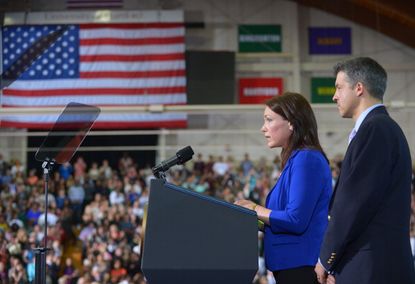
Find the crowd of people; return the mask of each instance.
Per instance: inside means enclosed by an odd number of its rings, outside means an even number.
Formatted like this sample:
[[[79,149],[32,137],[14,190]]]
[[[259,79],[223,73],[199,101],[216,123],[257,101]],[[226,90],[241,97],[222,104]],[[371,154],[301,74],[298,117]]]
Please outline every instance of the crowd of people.
[[[135,161],[128,154],[122,156],[117,165],[110,165],[109,160],[97,161],[86,161],[79,155],[73,162],[54,166],[48,185],[47,243],[50,248],[46,258],[47,268],[47,283],[69,284],[106,283],[147,283],[141,269],[141,241],[143,237],[142,221],[149,194],[149,184],[153,176],[150,168],[138,168]],[[0,283],[34,283],[35,269],[35,249],[44,245],[45,208],[46,202],[43,177],[36,168],[27,170],[18,160],[6,161],[0,153]],[[278,157],[271,161],[264,158],[254,162],[247,153],[240,162],[231,157],[215,157],[211,155],[206,160],[202,154],[198,154],[194,161],[182,166],[171,169],[167,176],[169,182],[200,193],[209,195],[232,203],[240,199],[249,199],[259,204],[264,204],[266,196],[280,175],[280,162]],[[253,282],[264,284],[275,283],[273,276],[265,269],[261,244],[259,243],[259,270]],[[341,165],[341,156],[330,160],[333,182],[335,184]],[[415,199],[413,194],[411,226],[412,247],[415,248]],[[71,252],[78,247],[80,251],[79,257]]]

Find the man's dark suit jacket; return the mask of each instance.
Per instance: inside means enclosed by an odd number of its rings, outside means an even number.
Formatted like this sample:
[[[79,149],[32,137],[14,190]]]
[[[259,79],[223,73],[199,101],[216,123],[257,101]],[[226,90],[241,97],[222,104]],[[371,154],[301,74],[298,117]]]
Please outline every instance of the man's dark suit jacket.
[[[409,149],[406,139],[400,127],[388,114],[383,106],[374,109],[368,114],[362,123],[356,135],[349,145],[343,161],[339,178],[334,190],[329,209],[329,223],[320,253],[320,263],[336,277],[336,284],[385,284],[398,283],[402,284],[415,283],[414,265],[410,247],[409,234],[411,191],[411,161]]]

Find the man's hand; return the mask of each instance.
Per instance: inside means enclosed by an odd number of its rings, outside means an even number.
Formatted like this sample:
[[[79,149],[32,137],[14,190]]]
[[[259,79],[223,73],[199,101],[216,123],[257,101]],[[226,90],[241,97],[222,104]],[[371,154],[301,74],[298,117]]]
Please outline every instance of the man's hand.
[[[327,282],[325,283],[330,284],[335,284],[335,277],[332,275],[328,275],[327,280]]]
[[[319,263],[317,263],[315,267],[315,272],[317,276],[317,279],[320,284],[324,284],[328,283],[327,281],[327,277],[328,275],[326,271],[323,266]],[[334,277],[333,278],[334,280]]]

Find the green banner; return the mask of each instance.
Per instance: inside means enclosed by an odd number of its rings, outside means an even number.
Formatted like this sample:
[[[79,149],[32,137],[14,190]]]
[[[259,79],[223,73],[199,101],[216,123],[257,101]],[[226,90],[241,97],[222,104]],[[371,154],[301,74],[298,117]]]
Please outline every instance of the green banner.
[[[335,92],[335,78],[331,78],[325,77],[327,78],[318,77],[320,78],[312,78],[311,81],[311,95],[312,93],[311,102],[314,103],[334,103],[332,99]]]
[[[281,34],[281,25],[239,25],[238,29],[239,45],[239,52],[281,52],[282,37]]]

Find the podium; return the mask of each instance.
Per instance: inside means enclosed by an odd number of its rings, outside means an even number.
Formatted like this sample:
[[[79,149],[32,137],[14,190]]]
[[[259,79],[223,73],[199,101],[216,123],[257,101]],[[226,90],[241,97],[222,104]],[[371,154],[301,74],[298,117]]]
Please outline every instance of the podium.
[[[245,208],[170,184],[161,179],[154,179],[151,183],[147,215],[144,221],[145,230],[143,243],[142,260],[142,269],[149,284],[166,284],[170,283],[179,284],[251,284],[258,268],[258,226],[256,213]]]

